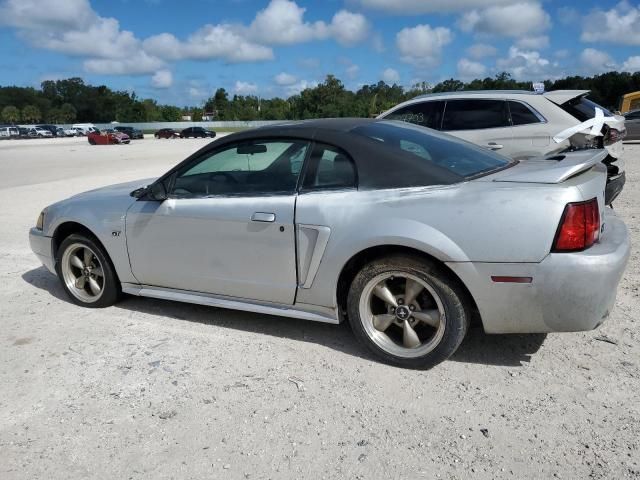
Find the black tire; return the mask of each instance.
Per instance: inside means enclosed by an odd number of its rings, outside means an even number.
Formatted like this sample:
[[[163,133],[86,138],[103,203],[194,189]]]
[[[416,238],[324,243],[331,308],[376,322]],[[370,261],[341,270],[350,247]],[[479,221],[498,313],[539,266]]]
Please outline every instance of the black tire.
[[[96,145],[95,139],[94,141],[92,138],[88,138],[90,139],[88,141],[90,145]]]
[[[351,284],[347,300],[347,312],[349,324],[358,341],[384,362],[404,368],[429,369],[449,358],[457,349],[465,337],[471,317],[468,295],[455,278],[443,268],[435,263],[416,256],[398,254],[376,260],[363,267]],[[444,322],[442,335],[431,351],[420,356],[409,358],[392,354],[373,340],[361,320],[361,300],[366,286],[377,277],[390,272],[410,274],[427,284],[437,295],[444,310],[444,314],[439,321]]]
[[[90,308],[102,308],[110,306],[114,304],[120,299],[122,292],[120,283],[112,263],[110,259],[98,241],[92,236],[80,234],[72,234],[62,241],[56,253],[56,271],[64,289],[71,301],[77,305]],[[84,301],[79,299],[70,289],[65,280],[63,273],[63,259],[65,251],[75,245],[80,245],[87,246],[93,253],[98,260],[104,274],[101,295],[94,301]]]

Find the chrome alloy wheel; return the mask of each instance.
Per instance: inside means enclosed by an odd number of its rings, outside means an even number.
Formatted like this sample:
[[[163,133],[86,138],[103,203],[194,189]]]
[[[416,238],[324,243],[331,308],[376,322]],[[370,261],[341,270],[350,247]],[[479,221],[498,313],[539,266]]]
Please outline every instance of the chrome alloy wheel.
[[[61,262],[61,268],[64,281],[69,292],[80,301],[87,303],[95,303],[103,294],[105,281],[103,268],[96,254],[86,245],[79,243],[72,243],[64,252]]]
[[[359,304],[360,319],[367,334],[376,345],[388,353],[399,357],[410,358],[420,357],[429,353],[440,343],[445,331],[445,312],[442,301],[436,292],[428,283],[414,275],[403,272],[388,272],[378,275],[368,282],[363,290]]]

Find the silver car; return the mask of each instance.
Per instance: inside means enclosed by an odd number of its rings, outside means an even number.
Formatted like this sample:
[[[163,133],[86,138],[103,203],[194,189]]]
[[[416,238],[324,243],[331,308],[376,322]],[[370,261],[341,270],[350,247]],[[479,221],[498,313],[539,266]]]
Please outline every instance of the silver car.
[[[83,193],[45,208],[30,234],[31,247],[42,263],[59,277],[72,302],[85,307],[106,307],[115,303],[123,293],[333,323],[348,319],[357,338],[383,360],[403,367],[428,368],[447,358],[460,346],[471,320],[479,320],[487,333],[565,332],[595,329],[610,313],[630,251],[627,228],[604,203],[606,171],[602,163],[604,149],[567,153],[550,165],[545,161],[516,162],[451,136],[401,122],[360,119],[334,119],[285,124],[240,132],[211,143],[156,180],[122,184]]]
[[[626,181],[623,162],[620,160],[623,146],[622,141],[625,135],[625,117],[616,116],[587,98],[589,90],[559,90],[538,94],[531,91],[508,91],[464,91],[423,95],[398,105],[378,117],[399,120],[446,132],[517,160],[546,156],[551,158],[558,153],[582,149],[605,148],[609,154],[603,159],[608,171],[608,180],[604,203],[610,205],[621,192]],[[597,136],[591,134],[591,124],[569,135],[564,135],[561,140],[558,135],[586,122],[592,121],[596,116],[596,108],[603,112],[606,122],[601,124]]]

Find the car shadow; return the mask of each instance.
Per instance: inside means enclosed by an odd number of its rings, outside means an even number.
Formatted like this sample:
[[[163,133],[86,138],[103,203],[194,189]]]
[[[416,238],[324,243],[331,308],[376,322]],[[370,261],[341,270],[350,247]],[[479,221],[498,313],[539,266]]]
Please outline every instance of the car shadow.
[[[170,301],[125,295],[124,299],[113,307],[135,312],[199,323],[212,326],[319,344],[338,351],[372,361],[379,361],[364,348],[358,344],[346,322],[339,325],[292,319],[281,317]],[[488,335],[478,326],[470,329],[462,344],[450,360],[458,362],[489,365],[517,367],[529,362],[534,354],[540,349],[546,337],[544,334],[522,335]],[[23,273],[22,277],[25,282],[50,294],[57,299],[68,302],[68,297],[57,278],[43,266]]]

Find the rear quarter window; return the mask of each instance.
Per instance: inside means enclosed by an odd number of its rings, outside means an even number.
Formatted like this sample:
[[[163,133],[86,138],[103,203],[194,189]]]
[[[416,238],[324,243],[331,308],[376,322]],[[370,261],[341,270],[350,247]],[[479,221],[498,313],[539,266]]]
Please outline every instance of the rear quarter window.
[[[607,109],[601,106],[589,99],[583,96],[571,100],[561,105],[561,108],[582,122],[583,122],[595,117],[596,108],[603,110],[605,116],[613,116],[613,114]]]
[[[463,178],[471,178],[504,168],[512,164],[507,158],[450,136],[440,134],[412,125],[385,121],[360,126],[355,128],[352,132],[383,143],[388,146],[413,155],[417,161],[428,163],[448,171]]]

